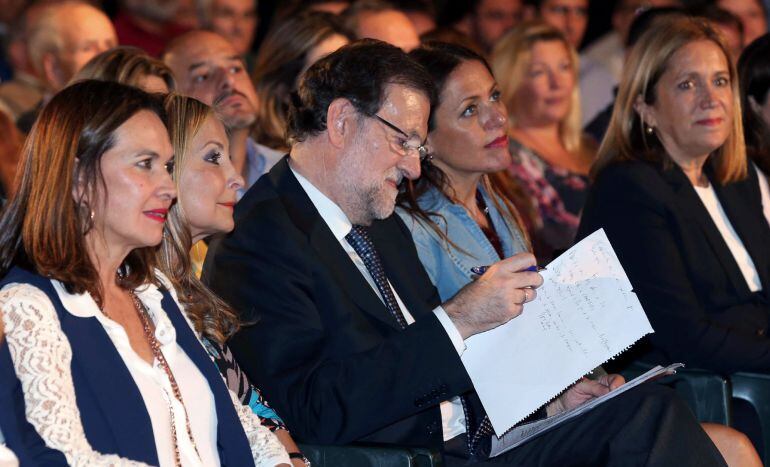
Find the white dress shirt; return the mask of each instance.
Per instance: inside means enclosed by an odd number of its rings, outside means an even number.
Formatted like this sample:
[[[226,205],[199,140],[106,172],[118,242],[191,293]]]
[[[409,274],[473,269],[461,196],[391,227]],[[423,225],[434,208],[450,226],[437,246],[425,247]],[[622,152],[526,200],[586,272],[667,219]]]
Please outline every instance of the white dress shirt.
[[[352,230],[352,224],[340,207],[325,195],[308,180],[289,166],[291,170],[317,210],[351,260],[384,304],[384,301],[373,278],[360,257],[344,237]],[[459,397],[455,397],[440,404],[442,418],[443,438],[446,441],[466,432],[466,425],[463,407]],[[438,305],[433,312],[446,331],[459,355],[463,353],[466,347],[461,335],[442,307]],[[392,285],[388,280],[390,286],[407,323],[412,324],[415,320]]]
[[[712,185],[710,183],[709,187],[701,187],[695,186],[695,190],[704,204],[737,263],[744,278],[749,288],[753,293],[762,289],[762,284],[753,261],[740,238],[737,234],[717,197]]]

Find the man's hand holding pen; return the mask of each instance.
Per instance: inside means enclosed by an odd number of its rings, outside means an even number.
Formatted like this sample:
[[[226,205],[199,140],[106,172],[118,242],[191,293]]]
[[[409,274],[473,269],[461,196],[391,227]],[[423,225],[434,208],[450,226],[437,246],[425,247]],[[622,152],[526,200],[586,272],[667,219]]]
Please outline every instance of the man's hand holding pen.
[[[528,253],[521,253],[486,267],[478,279],[467,285],[452,298],[443,304],[444,309],[464,339],[503,324],[522,313],[524,303],[534,300],[537,293],[535,289],[543,283],[542,276],[538,273],[534,255]]]

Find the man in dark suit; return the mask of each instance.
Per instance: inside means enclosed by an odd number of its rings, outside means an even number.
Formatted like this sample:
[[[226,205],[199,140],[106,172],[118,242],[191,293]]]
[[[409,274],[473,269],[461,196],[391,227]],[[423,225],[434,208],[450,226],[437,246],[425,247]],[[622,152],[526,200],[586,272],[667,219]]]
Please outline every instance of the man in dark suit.
[[[683,404],[664,390],[651,385],[622,395],[588,414],[502,456],[485,460],[489,439],[482,409],[460,359],[466,338],[500,325],[517,316],[543,280],[537,273],[521,271],[534,264],[534,256],[524,253],[494,264],[487,273],[443,304],[421,265],[408,230],[393,213],[397,188],[402,178],[418,178],[434,88],[427,73],[398,49],[377,41],[360,41],[337,51],[311,67],[304,76],[291,111],[289,130],[293,143],[291,154],[257,182],[236,207],[236,228],[233,234],[212,244],[204,269],[204,280],[237,309],[246,324],[233,338],[230,345],[246,373],[265,393],[300,441],[326,444],[367,443],[427,446],[442,450],[449,465],[464,465],[468,459],[505,465],[597,463],[723,465],[721,457]],[[598,381],[581,381],[545,409],[550,414],[575,406],[616,386],[623,378],[610,376]]]

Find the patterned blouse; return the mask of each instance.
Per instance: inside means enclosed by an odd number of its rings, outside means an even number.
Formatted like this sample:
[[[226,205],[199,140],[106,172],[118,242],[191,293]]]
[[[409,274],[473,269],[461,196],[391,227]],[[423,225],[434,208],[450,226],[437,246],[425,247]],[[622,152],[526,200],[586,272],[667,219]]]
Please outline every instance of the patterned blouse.
[[[257,388],[252,385],[237,363],[229,348],[225,344],[224,348],[218,344],[206,338],[201,338],[204,346],[223,376],[229,389],[237,395],[242,404],[249,406],[260,419],[263,425],[273,432],[278,429],[287,430],[283,421],[269,405]]]
[[[510,139],[509,147],[514,161],[507,170],[508,174],[528,193],[539,218],[534,220],[533,225],[537,226],[534,232],[531,232],[535,254],[541,264],[546,264],[572,245],[580,220],[580,213],[586,200],[588,184],[588,177],[560,167],[553,166],[533,150],[514,139]]]

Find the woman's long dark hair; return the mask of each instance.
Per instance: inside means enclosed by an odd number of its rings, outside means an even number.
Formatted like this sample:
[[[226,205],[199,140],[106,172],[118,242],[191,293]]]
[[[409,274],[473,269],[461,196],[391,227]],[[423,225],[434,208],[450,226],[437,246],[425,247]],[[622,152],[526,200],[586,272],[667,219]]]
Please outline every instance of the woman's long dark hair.
[[[139,111],[149,111],[166,120],[162,102],[159,98],[133,87],[111,82],[86,80],[64,88],[43,108],[24,145],[18,176],[18,188],[0,218],[0,278],[13,266],[18,265],[62,282],[70,293],[90,293],[98,304],[102,302],[102,291],[98,272],[88,253],[85,235],[93,226],[87,199],[95,200],[98,185],[107,193],[100,169],[102,156],[115,144],[114,131]],[[154,247],[132,249],[122,266],[126,273],[120,282],[121,287],[131,289],[148,282],[157,283],[154,272],[155,260]],[[73,195],[76,183],[85,187],[77,198]]]
[[[410,53],[411,57],[426,68],[433,80],[438,95],[437,102],[433,108],[429,120],[429,131],[433,131],[437,126],[435,109],[441,105],[441,95],[449,76],[460,64],[470,61],[476,61],[484,65],[492,76],[492,70],[485,58],[472,50],[460,45],[434,41],[428,41]],[[441,217],[438,213],[427,211],[419,206],[418,199],[431,189],[436,189],[450,200],[455,200],[455,193],[443,171],[428,159],[421,162],[421,176],[415,180],[407,180],[397,197],[397,204],[408,212],[414,217],[423,221],[428,225],[449,245],[462,251],[464,251],[449,239],[446,232],[441,229],[432,217]],[[484,175],[481,184],[490,195],[496,209],[504,216],[512,220],[519,228],[529,249],[529,239],[520,215],[512,200],[514,196],[507,192],[508,187],[493,183],[489,176]]]
[[[770,32],[753,41],[742,53],[738,63],[738,72],[740,80],[741,100],[743,115],[744,132],[747,154],[764,173],[770,175],[770,127],[753,107],[750,98],[757,104],[762,105],[767,101],[770,88]]]

